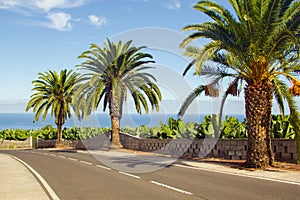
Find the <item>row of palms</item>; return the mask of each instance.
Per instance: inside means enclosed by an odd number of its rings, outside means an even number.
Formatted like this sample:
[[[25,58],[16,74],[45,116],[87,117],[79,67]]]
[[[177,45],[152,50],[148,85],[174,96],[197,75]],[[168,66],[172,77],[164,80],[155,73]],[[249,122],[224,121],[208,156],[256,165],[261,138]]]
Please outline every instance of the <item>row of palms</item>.
[[[248,124],[247,129],[249,140],[247,162],[248,167],[263,168],[268,164],[273,164],[273,160],[270,136],[272,101],[274,96],[282,112],[284,112],[284,106],[287,101],[295,131],[298,145],[300,145],[299,126],[299,116],[293,96],[300,95],[300,81],[294,77],[300,72],[299,53],[300,37],[300,2],[296,0],[228,0],[234,10],[234,14],[219,4],[206,0],[201,0],[193,8],[209,16],[211,21],[200,24],[187,25],[183,31],[193,31],[181,44],[186,50],[185,55],[194,59],[184,71],[184,75],[195,65],[195,76],[209,76],[212,81],[208,84],[200,85],[189,95],[180,110],[179,115],[182,116],[192,101],[203,92],[208,96],[215,97],[219,95],[219,84],[227,76],[231,81],[224,95],[221,111],[228,95],[237,96],[243,87],[245,88],[245,103],[246,117]],[[144,71],[151,67],[146,65],[153,62],[151,55],[140,52],[143,47],[138,48],[131,46],[131,42],[123,43],[111,43],[108,39],[103,48],[92,43],[89,51],[83,53],[78,57],[86,60],[77,67],[85,72],[81,76],[72,72],[62,71],[59,77],[56,72],[49,72],[40,75],[39,80],[34,81],[36,92],[28,104],[27,110],[33,107],[37,120],[43,111],[45,118],[48,110],[52,107],[51,114],[56,116],[56,122],[59,131],[70,110],[69,104],[73,104],[75,112],[80,118],[88,116],[92,111],[96,110],[102,99],[104,111],[108,105],[112,124],[112,143],[121,147],[119,136],[120,119],[122,115],[122,105],[129,92],[133,98],[137,111],[141,114],[141,106],[148,112],[148,101],[156,110],[161,99],[160,91],[155,82],[155,77]],[[207,38],[211,40],[203,48],[188,46],[190,42],[199,38]],[[293,84],[290,90],[282,79],[284,76]],[[300,148],[298,148],[298,159],[300,162]],[[65,92],[59,93],[63,88],[67,88]]]

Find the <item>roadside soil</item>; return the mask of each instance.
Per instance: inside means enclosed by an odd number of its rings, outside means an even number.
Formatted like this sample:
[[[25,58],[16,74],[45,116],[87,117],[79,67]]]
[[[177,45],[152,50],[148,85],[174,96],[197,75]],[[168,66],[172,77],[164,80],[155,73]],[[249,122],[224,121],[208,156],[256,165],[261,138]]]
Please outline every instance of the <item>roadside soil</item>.
[[[246,161],[247,160],[229,160],[217,158],[192,158],[184,157],[180,159],[189,160],[190,160],[202,162],[212,163],[230,167],[233,168],[247,170],[253,171],[258,169],[250,168],[243,167]],[[275,166],[269,166],[265,169],[268,170],[284,170],[300,172],[300,165],[298,164],[289,163],[283,162],[275,162]]]

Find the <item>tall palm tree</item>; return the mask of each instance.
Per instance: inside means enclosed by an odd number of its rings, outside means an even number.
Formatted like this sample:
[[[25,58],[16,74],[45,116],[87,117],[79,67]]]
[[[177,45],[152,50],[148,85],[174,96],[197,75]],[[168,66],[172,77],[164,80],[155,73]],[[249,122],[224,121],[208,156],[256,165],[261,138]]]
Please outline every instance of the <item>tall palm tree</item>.
[[[204,89],[207,95],[214,95],[218,93],[217,83],[225,76],[234,77],[234,81],[230,84],[226,93],[235,95],[238,81],[241,80],[245,82],[245,103],[246,117],[248,124],[247,128],[248,136],[248,150],[246,163],[249,167],[264,168],[270,160],[267,148],[267,144],[269,140],[268,136],[270,131],[271,123],[272,100],[274,93],[281,105],[284,96],[289,104],[291,115],[294,120],[294,128],[299,130],[299,116],[292,95],[300,95],[299,87],[300,83],[295,77],[300,68],[299,63],[300,6],[300,2],[295,0],[228,0],[235,12],[234,14],[220,5],[211,1],[204,0],[197,3],[194,8],[204,13],[210,17],[212,21],[200,24],[188,25],[182,30],[187,31],[194,31],[182,43],[182,47],[185,47],[192,41],[199,38],[207,38],[212,40],[202,48],[187,47],[186,55],[193,57],[194,61],[186,68],[185,73],[195,64],[196,66],[196,74],[201,75],[212,75],[211,71],[203,67],[205,62],[214,58],[219,55],[219,62],[225,66],[228,71],[221,68],[213,74],[219,74],[212,83],[201,87],[194,91],[195,95]],[[287,93],[287,86],[278,78],[285,77],[293,83],[293,87]],[[221,62],[226,62],[221,55],[227,57],[227,65]]]
[[[144,71],[153,67],[146,66],[146,64],[154,62],[151,55],[140,51],[143,47],[136,47],[132,46],[132,41],[114,43],[107,39],[102,48],[95,44],[90,44],[90,50],[83,53],[78,57],[86,60],[77,67],[82,70],[83,69],[85,82],[81,84],[76,93],[75,112],[80,118],[87,117],[90,113],[98,108],[102,99],[103,101],[103,111],[105,111],[108,106],[111,120],[112,131],[111,134],[112,144],[118,148],[122,147],[119,136],[120,128],[120,120],[122,116],[123,104],[129,92],[133,99],[137,113],[142,114],[142,106],[147,114],[149,110],[148,103],[150,103],[153,109],[159,110],[159,102],[161,99],[161,94],[159,89],[155,83],[155,77]]]
[[[27,105],[26,111],[29,111],[32,107],[35,114],[34,122],[38,120],[41,114],[43,123],[47,116],[49,110],[51,110],[51,117],[55,116],[55,122],[57,126],[58,136],[57,141],[57,145],[62,145],[62,127],[64,124],[66,119],[71,117],[71,105],[72,99],[76,85],[80,80],[79,75],[71,70],[65,70],[67,69],[59,71],[61,72],[59,73],[50,70],[43,73],[39,73],[38,79],[32,82],[34,86],[32,91],[35,91]]]
[[[201,71],[198,75],[202,76],[206,76],[212,80],[207,84],[201,84],[193,90],[189,96],[185,100],[179,111],[178,115],[181,117],[184,115],[187,109],[194,100],[204,92],[206,96],[215,97],[219,96],[219,86],[223,79],[228,78],[230,82],[229,83],[227,89],[226,89],[221,102],[219,120],[217,121],[221,122],[222,118],[223,108],[228,95],[239,96],[239,95],[246,80],[235,71],[231,69],[236,67],[232,66],[239,64],[232,62],[232,57],[228,54],[222,54],[218,53],[210,57],[210,63],[204,63]],[[281,80],[277,77],[273,78],[272,83],[274,87],[274,91],[273,95],[283,116],[285,113],[284,102],[287,102],[289,109],[292,114],[292,123],[295,128],[299,130],[299,121],[297,107],[293,98],[292,94],[289,90],[297,90],[297,87],[298,86],[294,86],[288,90],[287,84]],[[270,133],[270,129],[266,131],[267,133],[266,140],[267,150],[267,154],[269,157],[269,164],[272,165],[274,164],[274,156],[272,150]],[[197,57],[198,53],[195,53],[201,49],[189,47],[186,52],[186,54],[192,57]],[[284,73],[292,73],[292,70],[296,68],[294,67],[298,64],[294,62],[295,66],[291,68],[285,68]],[[197,62],[194,59],[192,63]],[[295,95],[297,95],[297,91],[296,91]]]

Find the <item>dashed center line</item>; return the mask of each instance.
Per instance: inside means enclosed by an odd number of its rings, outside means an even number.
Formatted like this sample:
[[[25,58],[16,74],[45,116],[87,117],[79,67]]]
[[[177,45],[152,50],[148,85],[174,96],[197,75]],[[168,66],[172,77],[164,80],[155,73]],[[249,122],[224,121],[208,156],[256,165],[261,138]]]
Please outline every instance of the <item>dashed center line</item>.
[[[84,161],[78,161],[81,163],[89,165],[92,165],[92,163]]]
[[[151,183],[164,187],[178,192],[189,195],[192,195],[193,193],[183,190],[170,186],[165,184],[154,181],[150,181]]]
[[[169,189],[185,194],[189,195],[193,195],[193,193],[187,191],[174,187],[158,182],[154,181],[150,181],[150,183],[163,187]],[[61,155],[57,155],[50,153],[43,153],[43,154],[52,156],[56,156],[61,158],[65,158],[74,161],[79,161],[81,163],[88,165],[93,165],[93,163],[68,157]],[[142,177],[121,171],[118,171],[119,174],[121,174],[138,179],[139,179]],[[96,165],[96,167],[101,168],[107,170],[112,170],[111,168],[100,165]],[[38,152],[30,152],[33,153],[40,153]]]
[[[124,172],[120,171],[118,171],[118,173],[128,176],[139,179],[140,177],[135,175]]]
[[[103,168],[101,169],[111,170],[111,168],[105,167],[100,165],[96,165],[96,167]]]
[[[71,158],[67,158],[70,160],[75,161],[79,161],[77,159]]]
[[[65,156],[60,155],[57,157],[63,158],[67,158]]]

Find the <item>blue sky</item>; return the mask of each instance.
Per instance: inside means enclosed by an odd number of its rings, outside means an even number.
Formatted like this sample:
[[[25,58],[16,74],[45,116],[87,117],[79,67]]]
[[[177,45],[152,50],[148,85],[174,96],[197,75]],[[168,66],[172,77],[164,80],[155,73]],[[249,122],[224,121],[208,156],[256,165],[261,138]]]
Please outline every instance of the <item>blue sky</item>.
[[[147,50],[153,54],[157,65],[173,70],[176,75],[172,78],[166,74],[161,75],[170,81],[162,84],[165,99],[182,101],[195,85],[201,81],[195,78],[182,78],[181,75],[188,61],[181,56],[182,51],[178,47],[181,39],[188,34],[181,32],[182,28],[188,24],[199,23],[207,20],[206,16],[195,10],[191,7],[198,1],[192,0],[26,0],[0,0],[0,24],[1,28],[0,51],[1,71],[0,86],[0,112],[24,112],[24,108],[31,94],[31,81],[37,78],[38,73],[48,70],[75,69],[74,66],[81,63],[76,57],[88,49],[91,43],[101,44],[107,38],[114,38],[119,39],[127,38],[139,40],[137,45],[146,45],[152,47]],[[187,82],[186,90],[183,86],[184,93],[174,94],[174,89],[180,83],[177,79],[182,79]],[[229,106],[231,113],[243,109],[243,103],[239,106]],[[171,110],[177,109],[179,102],[175,103]],[[223,5],[228,6],[225,1],[218,1]],[[166,110],[170,104],[164,106]]]

